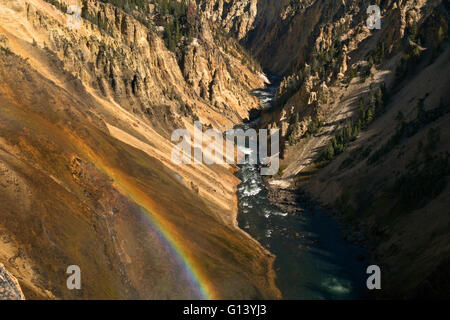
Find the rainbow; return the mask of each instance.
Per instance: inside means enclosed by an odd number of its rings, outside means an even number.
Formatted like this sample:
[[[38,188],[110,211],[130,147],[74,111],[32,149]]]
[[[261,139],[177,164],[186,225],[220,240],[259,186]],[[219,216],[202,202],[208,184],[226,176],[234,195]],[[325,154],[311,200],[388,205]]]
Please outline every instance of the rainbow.
[[[168,230],[171,230],[162,223],[152,211],[138,199],[128,190],[124,188],[129,197],[144,210],[144,215],[157,230],[162,237],[170,246],[172,250],[182,263],[185,269],[185,274],[197,290],[196,290],[202,300],[213,300],[213,290],[206,285],[208,283],[205,278],[201,276],[201,273],[187,251],[181,245],[179,240]]]
[[[110,167],[105,161],[89,150],[89,155],[96,167],[114,181],[119,188],[121,192],[133,200],[144,212],[145,216],[156,229],[162,237],[169,245],[175,255],[184,266],[185,274],[199,295],[201,300],[214,300],[219,299],[215,290],[199,266],[193,258],[191,251],[185,246],[182,238],[172,225],[161,215],[156,213],[150,200],[146,194],[134,186],[132,180],[121,172]]]

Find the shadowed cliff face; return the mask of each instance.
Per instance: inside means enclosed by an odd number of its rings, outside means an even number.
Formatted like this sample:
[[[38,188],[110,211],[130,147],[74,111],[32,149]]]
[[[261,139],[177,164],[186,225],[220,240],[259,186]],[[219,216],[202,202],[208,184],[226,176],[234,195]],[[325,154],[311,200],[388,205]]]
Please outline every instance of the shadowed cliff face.
[[[98,299],[121,298],[154,299],[219,298],[276,298],[280,295],[273,282],[272,258],[259,244],[237,228],[235,220],[236,208],[235,188],[238,182],[229,166],[175,166],[170,160],[173,145],[170,141],[170,128],[191,126],[195,115],[206,124],[212,123],[218,128],[228,128],[246,116],[250,107],[258,107],[257,100],[247,92],[263,84],[261,77],[241,62],[239,45],[227,39],[229,54],[213,45],[214,39],[206,24],[202,35],[185,52],[184,64],[166,48],[162,39],[125,13],[95,1],[89,1],[89,10],[99,10],[114,26],[118,20],[123,28],[113,29],[114,37],[87,22],[78,31],[66,29],[66,15],[42,0],[25,1],[0,1],[1,39],[0,66],[0,260],[18,280],[27,298],[69,298]],[[66,269],[69,265],[77,265],[81,268],[82,290],[68,290]],[[208,86],[208,93],[202,94],[202,85]],[[231,77],[229,72],[234,72],[239,76]]]
[[[316,1],[306,8],[286,9],[286,18],[281,17],[272,29],[276,35],[266,43],[275,44],[275,51],[263,49],[260,55],[262,64],[285,75],[277,95],[275,111],[263,114],[263,126],[280,128],[284,142],[279,181],[273,178],[274,185],[282,184],[308,191],[311,196],[340,213],[354,228],[349,237],[355,239],[367,238],[363,242],[372,255],[372,261],[384,269],[384,289],[377,293],[377,297],[448,297],[448,274],[442,271],[448,264],[449,253],[448,178],[450,173],[448,128],[449,114],[448,56],[449,4],[442,1],[384,1],[380,3],[382,19],[380,30],[369,30],[366,25],[368,1]],[[265,52],[275,52],[270,58]]]
[[[236,0],[232,1],[214,0],[201,0],[202,7],[206,14],[228,31],[234,34],[260,62],[264,68],[272,73],[281,75],[291,70],[292,65],[305,56],[308,46],[311,34],[319,22],[324,19],[324,13],[333,6],[333,2],[308,0],[297,1],[283,0],[279,1],[265,0]]]

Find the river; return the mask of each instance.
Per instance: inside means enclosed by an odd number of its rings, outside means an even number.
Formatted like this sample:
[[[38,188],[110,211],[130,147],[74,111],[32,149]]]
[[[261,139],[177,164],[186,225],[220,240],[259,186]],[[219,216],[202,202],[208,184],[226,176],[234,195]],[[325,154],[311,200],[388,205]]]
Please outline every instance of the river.
[[[240,166],[241,170],[237,174],[243,183],[238,187],[239,210],[238,219],[239,226],[248,233],[276,256],[274,267],[277,275],[276,284],[281,291],[284,299],[357,299],[363,296],[367,276],[365,272],[367,267],[364,251],[358,246],[345,241],[342,233],[337,222],[317,207],[310,206],[307,200],[298,209],[296,213],[285,213],[267,199],[268,192],[260,175],[260,171],[257,165],[244,164]],[[259,98],[266,108],[270,108],[280,80],[272,77],[272,85],[265,89],[255,91],[254,94]]]

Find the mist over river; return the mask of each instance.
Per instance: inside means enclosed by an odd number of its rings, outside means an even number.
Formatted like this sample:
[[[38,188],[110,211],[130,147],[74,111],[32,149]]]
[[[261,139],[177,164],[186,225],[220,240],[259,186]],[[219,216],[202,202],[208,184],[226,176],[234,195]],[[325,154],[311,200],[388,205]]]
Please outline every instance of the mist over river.
[[[365,272],[367,267],[367,262],[356,257],[364,257],[364,251],[358,246],[345,241],[337,223],[323,211],[309,204],[307,200],[299,201],[296,213],[288,213],[283,211],[268,200],[268,192],[260,175],[260,170],[257,165],[244,164],[240,166],[241,170],[237,174],[243,183],[238,187],[239,210],[238,221],[240,227],[276,256],[274,267],[277,275],[276,284],[281,291],[284,299],[357,299],[361,297],[364,291],[367,276]],[[269,109],[279,84],[279,79],[271,77],[272,85],[265,89],[253,92],[262,102]]]

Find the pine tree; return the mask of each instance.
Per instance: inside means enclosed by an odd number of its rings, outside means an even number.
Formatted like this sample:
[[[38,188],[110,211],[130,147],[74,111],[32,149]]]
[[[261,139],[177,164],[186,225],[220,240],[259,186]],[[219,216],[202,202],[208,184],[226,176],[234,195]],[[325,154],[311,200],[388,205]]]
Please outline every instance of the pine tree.
[[[368,124],[372,122],[373,118],[373,112],[371,108],[369,108],[366,113],[366,123]]]
[[[327,147],[325,151],[325,152],[324,156],[326,160],[331,160],[333,159],[335,154],[333,144],[334,143],[330,142]]]

